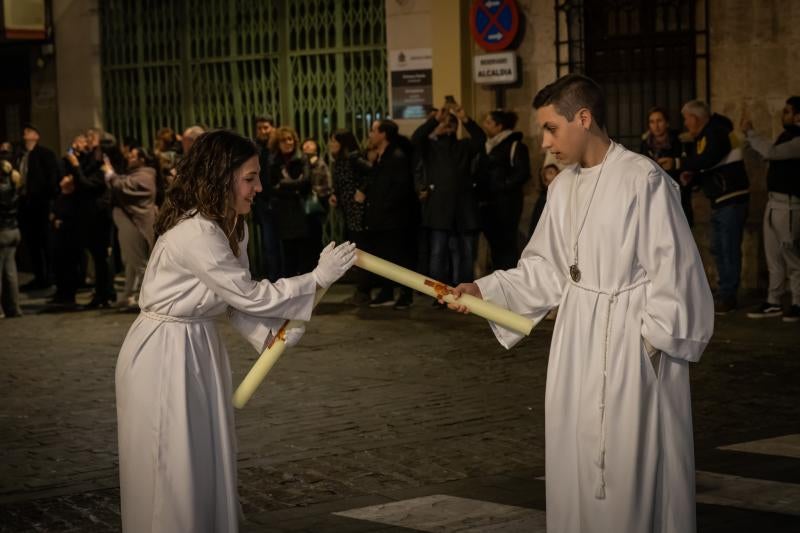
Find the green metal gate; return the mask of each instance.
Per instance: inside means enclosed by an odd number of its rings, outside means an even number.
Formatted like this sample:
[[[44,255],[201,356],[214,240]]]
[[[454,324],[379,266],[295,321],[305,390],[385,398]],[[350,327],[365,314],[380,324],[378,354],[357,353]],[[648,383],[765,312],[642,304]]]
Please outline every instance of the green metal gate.
[[[358,138],[364,138],[372,120],[383,115],[387,110],[384,0],[104,0],[99,2],[101,23],[104,114],[106,128],[119,136],[133,136],[149,146],[156,129],[165,125],[179,131],[192,124],[231,128],[249,136],[255,116],[272,115],[278,123],[294,126],[302,136],[314,136],[324,143],[323,135],[338,127],[350,128]]]

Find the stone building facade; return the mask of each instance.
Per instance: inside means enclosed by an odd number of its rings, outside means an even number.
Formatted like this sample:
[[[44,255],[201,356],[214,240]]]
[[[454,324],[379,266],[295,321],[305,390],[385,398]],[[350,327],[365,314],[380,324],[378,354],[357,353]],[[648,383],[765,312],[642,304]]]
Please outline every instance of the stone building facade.
[[[653,0],[652,5],[690,5],[695,11],[695,21],[702,30],[695,45],[704,57],[698,60],[694,97],[707,98],[713,111],[727,115],[737,125],[745,114],[753,121],[757,130],[774,138],[780,131],[780,113],[787,96],[800,93],[800,69],[796,68],[800,55],[800,3],[775,0]],[[54,148],[66,146],[74,133],[90,126],[103,124],[100,35],[97,0],[52,0],[54,54],[43,48],[30,56],[39,64],[32,74],[32,109],[30,116],[44,132],[44,143]],[[428,48],[432,51],[432,90],[434,103],[442,102],[445,95],[454,95],[478,119],[497,105],[495,91],[472,82],[472,57],[482,52],[472,39],[469,28],[470,0],[385,0],[387,54],[397,49]],[[530,102],[537,91],[566,70],[563,64],[566,29],[557,8],[565,3],[588,6],[597,4],[596,0],[516,0],[521,17],[520,38],[514,49],[520,60],[521,82],[503,91],[504,106],[517,112],[532,158],[534,173],[526,197],[526,215],[539,193],[536,175],[544,160]],[[765,202],[765,165],[749,153],[747,163],[751,181],[752,198],[744,243],[743,289],[763,288],[767,279],[761,244],[761,223]],[[695,234],[709,270],[714,267],[709,254],[709,205],[699,192],[693,199],[696,217]],[[400,120],[402,131],[411,132],[419,120]],[[521,227],[528,225],[524,216]],[[641,131],[646,128],[642,117]],[[712,281],[717,277],[710,271]]]
[[[774,138],[781,132],[781,112],[787,97],[800,93],[800,70],[796,66],[800,57],[800,3],[774,0],[697,0],[693,2],[659,2],[663,4],[691,4],[696,13],[696,22],[707,34],[698,36],[696,47],[700,51],[707,46],[707,59],[698,60],[696,98],[708,99],[712,111],[727,115],[736,125],[745,114],[753,121],[757,130]],[[407,46],[400,36],[420,36],[427,21],[434,37],[419,42],[432,44],[434,67],[434,102],[441,102],[445,94],[458,94],[474,115],[479,117],[495,107],[495,95],[492,90],[472,84],[470,72],[471,57],[462,57],[483,52],[473,41],[468,28],[470,1],[449,0],[444,12],[437,12],[424,0],[387,0],[387,48]],[[542,140],[537,133],[531,100],[539,89],[557,77],[557,8],[565,0],[516,0],[522,18],[522,38],[516,48],[521,67],[521,84],[505,90],[505,107],[514,110],[520,117],[519,125],[531,150],[534,174],[541,168],[544,156],[537,148]],[[752,198],[743,247],[742,288],[747,289],[764,288],[766,283],[766,272],[761,241],[761,223],[765,202],[765,165],[750,153],[745,153],[751,184]],[[716,278],[709,248],[709,203],[700,193],[695,193],[693,200],[696,222],[694,231],[712,283]],[[529,184],[525,206],[531,206],[539,193],[535,176]],[[451,14],[453,9],[460,9],[461,17],[457,24]],[[436,65],[448,65],[447,74],[441,75]],[[449,43],[445,49],[436,45],[444,39]],[[469,43],[467,47],[454,47],[453,42]],[[591,0],[584,0],[573,4],[592,4]],[[562,23],[559,40],[563,40],[564,27]],[[641,132],[647,129],[642,117]],[[453,66],[458,66],[467,72],[458,72]],[[527,227],[524,218],[520,227]]]

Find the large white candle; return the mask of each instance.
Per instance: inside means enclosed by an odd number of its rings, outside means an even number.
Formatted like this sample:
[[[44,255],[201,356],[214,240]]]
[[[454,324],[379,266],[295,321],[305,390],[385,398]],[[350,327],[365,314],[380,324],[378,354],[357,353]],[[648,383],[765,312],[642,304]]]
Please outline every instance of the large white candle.
[[[365,252],[357,249],[357,256],[356,265],[368,271],[401,284],[412,289],[436,298],[441,298],[448,303],[456,301],[451,293],[451,288],[444,284]],[[470,312],[506,328],[528,336],[535,325],[533,321],[506,309],[489,302],[464,293],[457,302],[466,306]]]
[[[236,390],[233,396],[233,405],[237,408],[243,408],[263,381],[268,373],[283,353],[286,348],[284,337],[284,332],[288,329],[302,325],[303,321],[291,320],[293,321],[286,321],[270,344],[262,353]],[[318,289],[315,295],[314,306],[315,308],[324,295],[327,289]]]

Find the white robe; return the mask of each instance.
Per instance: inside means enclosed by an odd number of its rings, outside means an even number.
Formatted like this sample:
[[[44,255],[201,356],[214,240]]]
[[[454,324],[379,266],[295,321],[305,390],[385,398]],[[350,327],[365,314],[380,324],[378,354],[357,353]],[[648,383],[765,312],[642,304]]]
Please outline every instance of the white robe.
[[[568,274],[573,257],[570,191],[577,174],[577,165],[565,169],[551,185],[545,211],[515,270],[496,272],[477,281],[484,298],[538,321],[554,306],[559,306],[548,364],[545,410],[547,522],[548,533],[599,532],[659,532],[690,533],[695,531],[695,476],[688,362],[698,361],[713,332],[713,301],[700,258],[680,204],[679,186],[650,160],[614,144],[609,154],[579,241],[580,283],[573,283]],[[491,324],[500,343],[508,349],[520,340],[520,335]],[[644,346],[643,337],[663,354],[651,361]],[[583,209],[593,183],[586,183],[578,205]]]
[[[116,388],[122,521],[125,532],[237,532],[240,508],[237,493],[236,451],[230,367],[225,347],[213,320],[226,313],[235,327],[256,347],[262,347],[270,334],[275,334],[284,319],[310,319],[316,285],[310,274],[272,282],[254,282],[250,277],[244,238],[239,258],[233,255],[223,231],[213,222],[197,214],[173,227],[156,242],[145,273],[139,302],[142,312],[130,328],[120,352],[116,369]]]

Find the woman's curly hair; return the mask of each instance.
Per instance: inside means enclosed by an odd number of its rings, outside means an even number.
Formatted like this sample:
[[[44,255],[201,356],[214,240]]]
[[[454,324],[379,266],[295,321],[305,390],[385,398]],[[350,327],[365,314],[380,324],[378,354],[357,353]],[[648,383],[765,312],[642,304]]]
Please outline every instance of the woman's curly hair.
[[[235,170],[242,166],[248,159],[258,155],[258,148],[251,140],[229,130],[212,130],[198,137],[188,152],[177,164],[175,178],[167,190],[165,202],[161,208],[155,226],[156,235],[162,235],[181,221],[198,213],[216,222],[227,236],[234,255],[239,256],[239,244],[244,237],[244,221],[240,222],[233,206],[232,195]]]

